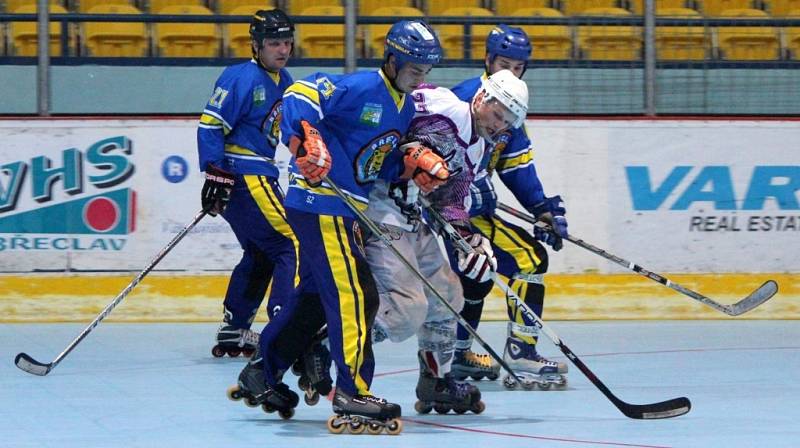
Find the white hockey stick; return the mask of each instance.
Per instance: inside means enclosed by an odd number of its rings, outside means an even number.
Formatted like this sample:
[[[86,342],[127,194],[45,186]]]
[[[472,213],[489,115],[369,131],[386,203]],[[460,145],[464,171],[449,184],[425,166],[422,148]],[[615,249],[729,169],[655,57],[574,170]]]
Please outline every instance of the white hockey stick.
[[[17,367],[29,373],[40,376],[45,376],[57,366],[103,319],[109,315],[112,311],[131,291],[167,254],[208,212],[204,210],[197,213],[191,222],[184,227],[152,260],[143,271],[141,271],[115,299],[108,305],[103,310],[53,361],[47,364],[39,362],[24,352],[18,354],[15,358],[15,363]]]
[[[778,290],[778,284],[773,280],[767,281],[740,301],[730,305],[721,304],[706,296],[684,287],[656,273],[643,268],[635,263],[628,261],[590,244],[572,235],[568,235],[564,239],[574,244],[641,275],[668,287],[715,309],[731,316],[737,316],[745,313],[759,306],[774,296]],[[544,222],[537,221],[534,217],[499,202],[497,208],[548,232],[552,232],[552,228]]]
[[[691,408],[691,402],[685,396],[660,402],[640,405],[624,402],[615,395],[609,389],[580,359],[540,317],[536,315],[512,289],[493,272],[492,279],[497,286],[510,298],[514,301],[520,311],[541,330],[606,397],[627,417],[635,419],[660,419],[674,417],[688,413]],[[430,215],[441,227],[447,238],[455,244],[459,250],[469,253],[475,251],[464,238],[434,209],[430,205],[426,199],[421,197],[420,199]]]

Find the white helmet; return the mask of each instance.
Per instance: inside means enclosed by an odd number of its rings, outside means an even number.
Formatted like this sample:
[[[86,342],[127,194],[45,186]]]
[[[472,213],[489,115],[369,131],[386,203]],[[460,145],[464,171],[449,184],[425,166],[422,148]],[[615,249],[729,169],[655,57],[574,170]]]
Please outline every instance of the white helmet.
[[[519,128],[523,123],[527,114],[529,94],[527,84],[518,78],[509,70],[504,69],[495,73],[483,80],[481,90],[485,93],[483,101],[495,98],[515,115],[516,119],[512,125],[515,128]]]

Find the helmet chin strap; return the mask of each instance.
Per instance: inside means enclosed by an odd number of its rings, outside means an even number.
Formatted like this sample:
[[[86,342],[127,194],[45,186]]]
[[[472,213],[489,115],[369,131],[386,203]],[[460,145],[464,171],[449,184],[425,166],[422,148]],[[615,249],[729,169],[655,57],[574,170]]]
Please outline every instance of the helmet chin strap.
[[[389,63],[388,59],[382,64],[382,69],[384,73],[389,81],[393,89],[399,93],[403,94],[404,92],[397,86],[396,81],[398,74],[399,70],[397,69],[396,62],[396,58],[395,61],[394,68],[393,73],[394,71],[394,76],[390,76],[386,68],[388,67]]]

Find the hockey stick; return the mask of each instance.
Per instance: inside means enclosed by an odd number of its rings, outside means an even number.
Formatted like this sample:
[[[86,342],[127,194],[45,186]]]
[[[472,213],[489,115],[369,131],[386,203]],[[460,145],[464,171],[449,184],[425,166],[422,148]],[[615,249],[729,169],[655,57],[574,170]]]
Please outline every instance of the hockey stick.
[[[18,354],[15,358],[15,363],[17,367],[29,373],[40,376],[45,376],[57,366],[103,319],[109,315],[112,311],[141,281],[200,220],[208,213],[205,209],[196,214],[192,221],[183,228],[152,260],[143,271],[141,271],[113,301],[103,309],[101,313],[51,362],[46,364],[40,362],[23,352]]]
[[[525,304],[510,287],[493,272],[492,278],[495,284],[509,297],[514,301],[523,314],[548,336],[551,340],[596,387],[627,417],[635,419],[660,419],[674,417],[688,413],[691,408],[691,403],[687,397],[676,398],[661,402],[641,405],[624,402],[613,394],[610,390],[571,350],[550,327]],[[441,226],[447,237],[463,251],[469,253],[474,251],[467,241],[434,209],[426,199],[421,197],[420,199],[431,217]]]
[[[664,285],[704,304],[731,316],[737,316],[745,313],[757,307],[768,300],[778,292],[778,284],[773,280],[767,281],[743,299],[731,305],[723,305],[703,295],[688,289],[654,272],[647,270],[636,264],[621,258],[569,234],[565,239],[576,245],[641,275]],[[537,220],[533,217],[499,202],[498,208],[545,231],[552,232],[551,227],[545,223]]]
[[[353,204],[349,197],[334,183],[327,176],[323,176],[323,181],[331,187],[340,198],[358,217],[360,221],[368,227],[370,231],[380,238],[383,242],[405,266],[410,272],[420,280],[455,317],[459,324],[467,330],[473,337],[501,366],[514,380],[519,381],[518,377],[505,361],[480,337],[476,331],[452,306],[435,288],[426,277],[415,268],[399,251],[392,243],[390,238],[386,236],[374,222]]]

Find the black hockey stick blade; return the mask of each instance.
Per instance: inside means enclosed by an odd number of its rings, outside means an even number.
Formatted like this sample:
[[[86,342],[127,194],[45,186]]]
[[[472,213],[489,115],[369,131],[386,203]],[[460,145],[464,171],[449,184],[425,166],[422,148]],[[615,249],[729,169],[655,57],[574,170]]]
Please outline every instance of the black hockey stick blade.
[[[615,403],[622,413],[628,417],[634,419],[662,419],[675,417],[683,415],[687,413],[691,410],[691,403],[689,399],[685,397],[681,397],[657,403],[642,405],[630,404],[622,402]]]
[[[773,280],[768,280],[749,295],[737,303],[729,305],[728,307],[730,311],[728,314],[732,316],[737,316],[745,313],[759,306],[774,296],[778,291],[778,284]]]
[[[15,358],[15,363],[18,368],[29,373],[40,376],[44,376],[48,374],[52,368],[52,364],[44,364],[37,361],[25,353],[19,353]]]

